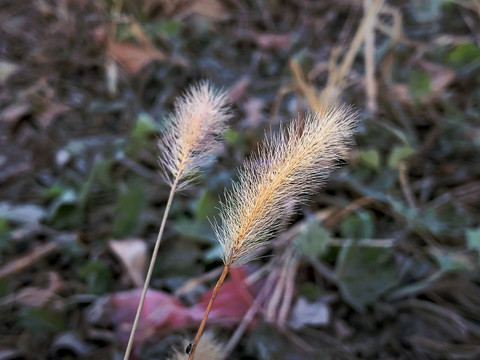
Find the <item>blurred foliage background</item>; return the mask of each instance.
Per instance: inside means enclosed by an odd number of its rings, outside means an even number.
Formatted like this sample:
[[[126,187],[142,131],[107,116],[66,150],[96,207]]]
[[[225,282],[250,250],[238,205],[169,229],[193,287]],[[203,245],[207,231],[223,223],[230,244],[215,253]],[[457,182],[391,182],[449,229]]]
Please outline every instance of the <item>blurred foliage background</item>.
[[[0,359],[121,359],[138,296],[145,270],[169,190],[158,174],[156,141],[175,99],[192,82],[207,78],[228,91],[235,112],[221,157],[213,169],[202,175],[195,188],[175,198],[135,348],[137,359],[161,359],[196,329],[206,293],[221,268],[220,249],[208,223],[216,215],[219,197],[236,177],[236,169],[265,136],[310,108],[338,101],[352,104],[359,112],[361,120],[349,163],[341,165],[326,185],[253,264],[233,273],[209,322],[212,330],[226,346],[226,358],[244,359],[480,359],[480,45],[480,4],[474,0],[323,0],[182,0],[100,1],[46,0],[24,1],[0,0]]]

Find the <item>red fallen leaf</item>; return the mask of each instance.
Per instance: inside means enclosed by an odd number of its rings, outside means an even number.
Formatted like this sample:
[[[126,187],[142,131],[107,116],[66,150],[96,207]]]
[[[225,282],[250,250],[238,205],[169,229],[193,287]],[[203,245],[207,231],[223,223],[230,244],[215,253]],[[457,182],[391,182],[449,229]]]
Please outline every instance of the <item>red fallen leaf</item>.
[[[242,320],[245,314],[253,303],[253,297],[250,291],[243,282],[246,276],[244,268],[237,268],[230,271],[230,278],[223,284],[213,305],[208,320],[209,322],[225,326],[230,326],[235,324]],[[213,292],[213,288],[204,294],[199,304],[192,308],[192,314],[199,323],[202,319],[206,308]]]
[[[146,297],[143,309],[141,313],[138,326],[135,337],[135,345],[141,344],[152,335],[162,330],[171,330],[184,328],[191,322],[190,309],[181,304],[179,301],[170,295],[157,290],[149,290]],[[135,317],[136,311],[141,295],[141,289],[118,293],[111,296],[111,302],[115,308],[113,312],[112,320],[117,326],[117,332],[124,343],[128,340],[133,321]]]
[[[146,340],[153,336],[184,328],[197,326],[201,320],[213,290],[207,291],[197,305],[189,308],[183,305],[171,295],[157,290],[149,290],[145,302],[137,329],[134,344],[135,349],[139,349]],[[245,268],[238,268],[231,271],[230,276],[223,285],[216,299],[208,320],[209,325],[214,324],[229,327],[239,323],[252,304],[256,292],[245,286],[243,282],[246,276]],[[117,325],[117,332],[121,340],[127,342],[141,294],[141,289],[114,294],[109,298],[115,308],[113,312],[112,322]]]

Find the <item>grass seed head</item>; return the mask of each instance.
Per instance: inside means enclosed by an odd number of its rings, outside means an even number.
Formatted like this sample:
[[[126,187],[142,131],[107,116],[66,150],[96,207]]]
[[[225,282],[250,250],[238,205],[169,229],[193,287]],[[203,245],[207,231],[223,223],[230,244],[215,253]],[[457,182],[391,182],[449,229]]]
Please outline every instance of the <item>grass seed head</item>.
[[[225,358],[224,353],[224,345],[216,339],[212,332],[206,332],[201,337],[195,352],[195,360],[222,360]],[[185,350],[189,346],[189,342],[185,342],[183,349],[175,351],[169,359],[172,360],[188,360],[188,355]]]
[[[245,162],[239,174],[239,180],[233,184],[232,189],[225,192],[225,200],[221,205],[220,224],[214,224],[215,231],[223,249],[223,261],[232,266],[240,266],[251,260],[262,246],[275,235],[286,219],[290,217],[324,182],[327,176],[339,161],[348,155],[348,146],[352,144],[357,115],[349,108],[344,106],[335,106],[330,108],[308,114],[304,120],[295,119],[286,129],[266,140],[262,149],[258,154]]]
[[[167,119],[168,124],[159,142],[160,154],[160,166],[165,179],[171,186],[176,179],[179,189],[185,188],[199,171],[210,165],[215,159],[221,149],[221,142],[223,133],[226,127],[226,122],[230,117],[231,113],[228,103],[228,98],[225,92],[216,90],[211,83],[206,81],[190,87],[183,96],[175,102],[174,112]]]

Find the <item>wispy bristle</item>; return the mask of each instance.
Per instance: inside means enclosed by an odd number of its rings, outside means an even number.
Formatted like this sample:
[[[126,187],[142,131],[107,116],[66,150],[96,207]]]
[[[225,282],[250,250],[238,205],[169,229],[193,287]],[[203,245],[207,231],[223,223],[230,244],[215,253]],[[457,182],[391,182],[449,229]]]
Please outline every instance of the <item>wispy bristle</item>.
[[[224,345],[217,340],[214,335],[210,332],[206,332],[200,339],[198,346],[195,352],[195,360],[224,360]],[[186,342],[184,349],[180,350],[176,350],[169,360],[187,360],[189,355],[185,353],[185,348],[188,344]]]
[[[217,90],[208,82],[203,82],[191,87],[181,98],[176,101],[174,113],[167,119],[168,124],[159,143],[160,151],[160,165],[166,180],[172,185],[177,180],[177,189],[181,189],[188,185],[196,173],[212,163],[221,148],[221,140],[227,121],[230,116],[230,110],[226,103],[228,99],[225,93]]]
[[[254,257],[262,245],[273,237],[286,218],[290,217],[294,211],[312,195],[324,181],[339,159],[346,158],[348,147],[352,141],[357,116],[349,108],[338,106],[309,114],[304,121],[294,120],[286,130],[266,141],[263,150],[256,156],[244,163],[239,175],[239,179],[225,195],[225,201],[221,206],[220,225],[215,225],[215,230],[224,252],[223,259],[225,263],[234,266],[243,265]]]

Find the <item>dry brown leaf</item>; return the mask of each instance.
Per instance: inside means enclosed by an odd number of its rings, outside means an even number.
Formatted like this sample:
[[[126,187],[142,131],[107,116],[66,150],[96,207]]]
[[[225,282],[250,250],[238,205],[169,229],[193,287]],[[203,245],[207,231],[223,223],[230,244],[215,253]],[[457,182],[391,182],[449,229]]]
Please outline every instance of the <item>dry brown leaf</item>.
[[[24,306],[37,307],[43,307],[50,303],[57,298],[57,304],[52,304],[57,307],[59,306],[57,292],[61,289],[62,285],[60,277],[55,272],[48,272],[49,280],[48,288],[32,287],[21,288],[18,292],[11,294],[3,298],[0,303],[1,305],[5,305],[13,303]]]
[[[19,67],[20,66],[12,62],[4,61],[0,61],[0,84],[3,85],[8,79],[11,76],[16,72],[18,71]]]
[[[49,127],[55,118],[62,113],[63,113],[70,110],[70,107],[60,103],[54,102],[50,102],[43,110],[38,116],[38,121],[43,128],[45,128]]]
[[[28,288],[21,289],[18,293],[14,294],[14,302],[18,304],[23,306],[36,307],[44,307],[52,298],[55,294],[48,290],[49,289],[45,289],[34,287],[26,287]]]
[[[130,23],[130,30],[132,34],[139,42],[142,46],[149,48],[154,48],[153,44],[148,36],[138,22],[136,22],[132,20]]]
[[[417,99],[412,98],[411,90],[408,84],[394,84],[390,89],[396,99],[405,104],[413,104],[417,101],[424,103],[428,103],[434,100],[444,93],[446,87],[448,87],[455,78],[456,74],[454,70],[430,62],[422,61],[418,63],[420,68],[428,73],[430,80],[430,90],[428,94],[423,94]]]
[[[14,123],[21,118],[29,113],[31,109],[32,105],[29,103],[15,103],[5,108],[4,109],[0,114],[0,119],[9,123]]]
[[[47,256],[58,249],[58,244],[51,242],[43,244],[37,246],[31,251],[25,255],[19,258],[13,260],[7,263],[0,268],[0,280],[8,276],[12,275],[38,263],[39,260]]]
[[[430,84],[431,90],[429,98],[426,100],[431,100],[437,97],[443,93],[446,87],[448,87],[454,79],[456,74],[454,70],[437,64],[425,61],[421,61],[419,64],[425,71],[429,73],[431,81]]]
[[[194,13],[208,17],[218,20],[224,20],[229,18],[229,15],[225,8],[221,2],[217,0],[195,0],[197,1],[192,1],[186,12]]]
[[[265,101],[261,99],[252,97],[246,102],[244,106],[244,110],[246,115],[245,117],[245,121],[248,125],[248,127],[254,129],[259,127],[263,119],[262,111],[265,105]]]
[[[290,47],[292,40],[290,35],[286,34],[262,34],[251,32],[250,34],[259,46],[264,49],[277,50],[285,49]]]
[[[123,43],[110,40],[108,43],[108,51],[113,58],[118,62],[132,75],[137,73],[144,67],[154,60],[165,60],[166,56],[158,50],[148,47],[141,46],[130,43]]]
[[[145,271],[147,247],[144,241],[140,239],[130,238],[131,239],[119,240],[110,240],[109,243],[110,248],[114,254],[118,257],[122,264],[125,268],[129,276],[137,287],[142,286],[144,281],[144,271]]]
[[[245,76],[232,85],[228,92],[228,94],[229,98],[232,103],[236,103],[238,101],[245,95],[246,91],[249,86],[251,82],[251,80],[249,76]]]

